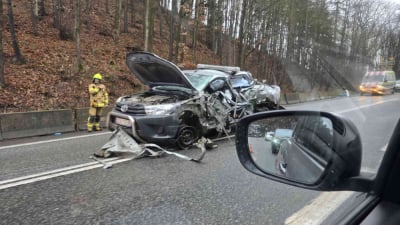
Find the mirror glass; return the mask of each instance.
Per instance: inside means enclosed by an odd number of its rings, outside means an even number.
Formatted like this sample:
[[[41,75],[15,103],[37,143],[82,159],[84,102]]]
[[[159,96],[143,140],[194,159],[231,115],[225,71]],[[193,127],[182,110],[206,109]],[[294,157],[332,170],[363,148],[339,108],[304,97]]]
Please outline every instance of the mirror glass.
[[[333,130],[332,121],[327,117],[312,115],[304,116],[286,116],[261,119],[250,123],[248,129],[248,138],[249,150],[252,158],[256,165],[262,170],[267,173],[305,184],[314,184],[321,177],[328,165],[332,157],[333,152],[332,148],[333,144]]]

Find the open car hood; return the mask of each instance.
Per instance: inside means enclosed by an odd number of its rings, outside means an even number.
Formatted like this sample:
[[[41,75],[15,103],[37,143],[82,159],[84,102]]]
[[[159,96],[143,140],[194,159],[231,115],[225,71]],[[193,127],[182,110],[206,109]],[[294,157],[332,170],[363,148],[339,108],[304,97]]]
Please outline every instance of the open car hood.
[[[152,53],[146,52],[132,52],[127,54],[126,63],[129,68],[134,75],[144,84],[150,87],[159,86],[177,86],[184,87],[189,89],[196,90],[189,81],[181,70],[177,66],[170,62]]]

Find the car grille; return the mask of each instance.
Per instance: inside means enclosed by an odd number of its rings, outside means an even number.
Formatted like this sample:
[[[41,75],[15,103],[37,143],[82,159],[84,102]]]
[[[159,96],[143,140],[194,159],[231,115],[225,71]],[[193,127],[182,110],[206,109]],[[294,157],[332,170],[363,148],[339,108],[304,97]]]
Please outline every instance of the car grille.
[[[147,114],[145,112],[144,105],[142,104],[125,104],[117,103],[115,109],[120,112],[129,114],[134,115],[143,115]],[[126,108],[126,106],[128,107],[127,110],[123,110],[123,108]]]

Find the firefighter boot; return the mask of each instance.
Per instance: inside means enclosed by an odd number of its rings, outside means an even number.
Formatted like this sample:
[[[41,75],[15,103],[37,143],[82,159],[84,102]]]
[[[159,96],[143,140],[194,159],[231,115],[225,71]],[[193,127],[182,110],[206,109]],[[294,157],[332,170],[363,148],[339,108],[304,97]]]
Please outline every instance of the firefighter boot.
[[[95,119],[94,127],[95,131],[101,131],[102,129],[100,125],[100,116],[96,116]]]
[[[95,116],[89,116],[87,126],[87,130],[88,132],[92,132],[95,120]]]

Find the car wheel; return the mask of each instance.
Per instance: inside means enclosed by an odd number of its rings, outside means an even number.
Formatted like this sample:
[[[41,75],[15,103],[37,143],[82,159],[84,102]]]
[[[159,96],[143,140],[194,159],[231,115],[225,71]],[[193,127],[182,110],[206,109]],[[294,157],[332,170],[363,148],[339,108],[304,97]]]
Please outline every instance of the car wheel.
[[[186,149],[192,145],[199,139],[199,135],[195,127],[184,125],[186,126],[182,126],[178,133],[177,139],[176,140],[176,144],[179,149]]]
[[[278,152],[277,147],[274,145],[271,146],[271,151],[273,154],[277,154]]]

